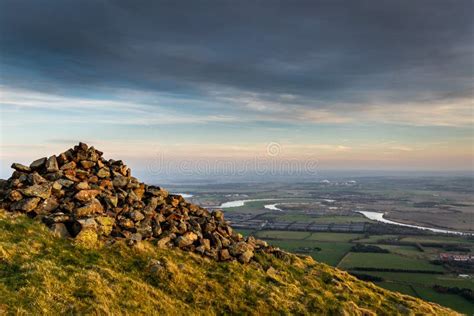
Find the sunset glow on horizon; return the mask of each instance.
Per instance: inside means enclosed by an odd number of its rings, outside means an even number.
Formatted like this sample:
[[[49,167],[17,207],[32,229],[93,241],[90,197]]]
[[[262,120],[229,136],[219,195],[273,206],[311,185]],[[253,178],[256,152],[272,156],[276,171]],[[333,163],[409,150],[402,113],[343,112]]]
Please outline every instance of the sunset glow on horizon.
[[[138,5],[123,1],[63,1],[50,5],[2,0],[0,8],[0,177],[10,176],[12,162],[27,162],[54,152],[59,153],[83,141],[103,151],[106,157],[124,157],[138,171],[161,155],[169,160],[243,161],[268,156],[268,144],[278,144],[280,150],[273,160],[293,159],[300,161],[317,160],[319,169],[469,171],[474,170],[474,142],[473,77],[474,72],[473,1],[363,2],[324,2],[302,1],[297,6],[282,2],[246,2],[238,6],[225,1],[208,10],[198,2],[160,5],[151,1]]]

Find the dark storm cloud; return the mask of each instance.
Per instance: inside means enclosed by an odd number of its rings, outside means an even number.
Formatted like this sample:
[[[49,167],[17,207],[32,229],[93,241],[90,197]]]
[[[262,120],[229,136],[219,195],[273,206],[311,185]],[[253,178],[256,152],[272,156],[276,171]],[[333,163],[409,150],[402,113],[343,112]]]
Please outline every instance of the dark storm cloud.
[[[3,71],[0,78],[3,83],[36,88],[54,87],[60,90],[75,86],[86,87],[128,88],[195,95],[221,89],[261,94],[271,99],[283,94],[292,94],[304,105],[307,100],[362,102],[371,92],[395,99],[409,99],[435,92],[440,95],[465,94],[472,88],[473,62],[473,1],[198,1],[44,1],[0,0],[0,60]]]

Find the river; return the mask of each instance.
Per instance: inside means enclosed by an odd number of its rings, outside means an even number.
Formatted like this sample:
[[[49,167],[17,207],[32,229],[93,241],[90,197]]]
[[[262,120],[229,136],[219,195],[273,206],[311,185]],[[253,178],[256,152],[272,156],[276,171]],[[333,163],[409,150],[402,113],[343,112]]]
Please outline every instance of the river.
[[[414,228],[422,230],[426,230],[431,231],[437,233],[449,234],[464,235],[472,235],[472,234],[464,232],[458,231],[441,229],[422,226],[408,224],[397,222],[384,218],[384,213],[369,211],[355,211],[363,215],[369,219],[380,222],[389,224],[401,226]]]
[[[423,226],[407,224],[394,221],[384,218],[384,213],[379,212],[367,211],[356,211],[371,220],[389,224],[425,230],[431,231],[437,233],[449,234],[464,235],[468,236],[474,234],[464,232],[451,230],[441,229]],[[263,201],[274,201],[280,199],[249,199],[245,200],[239,200],[229,201],[221,204],[218,208],[227,208],[240,207],[244,206],[246,202]],[[277,207],[278,204],[265,204],[264,208],[271,210],[283,211]],[[328,202],[334,200],[327,200]]]
[[[190,198],[194,196],[193,194],[181,193],[170,193],[176,195],[180,195],[184,198]]]
[[[244,204],[248,202],[261,201],[270,201],[279,200],[277,199],[250,199],[246,200],[238,200],[225,202],[220,205],[219,208],[227,208],[240,207],[246,205]]]

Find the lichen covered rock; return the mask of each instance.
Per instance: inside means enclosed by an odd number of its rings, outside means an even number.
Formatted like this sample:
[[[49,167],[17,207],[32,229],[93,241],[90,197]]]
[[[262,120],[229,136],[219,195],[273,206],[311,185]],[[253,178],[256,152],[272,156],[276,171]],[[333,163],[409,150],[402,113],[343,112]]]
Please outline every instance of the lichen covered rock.
[[[102,157],[103,153],[81,142],[75,147],[57,155],[37,159],[28,166],[16,163],[11,166],[15,170],[9,179],[0,184],[0,206],[11,212],[22,212],[42,220],[58,236],[75,238],[78,243],[89,246],[101,241],[113,242],[118,239],[125,239],[128,245],[137,245],[143,240],[151,240],[158,247],[175,247],[188,251],[192,251],[217,260],[228,261],[237,260],[243,263],[248,263],[257,251],[275,252],[280,250],[252,237],[245,239],[239,234],[233,231],[229,222],[225,221],[224,214],[220,209],[211,211],[188,202],[182,196],[170,194],[163,188],[142,183],[131,175],[131,170],[120,160],[107,160]]]

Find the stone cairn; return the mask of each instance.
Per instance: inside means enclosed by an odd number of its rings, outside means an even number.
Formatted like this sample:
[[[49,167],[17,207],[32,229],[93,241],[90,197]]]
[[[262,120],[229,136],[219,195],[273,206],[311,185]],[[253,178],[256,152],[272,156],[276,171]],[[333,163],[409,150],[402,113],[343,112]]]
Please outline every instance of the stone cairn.
[[[278,248],[269,247],[266,242],[250,236],[246,238],[233,231],[229,223],[224,220],[224,213],[220,210],[211,211],[188,202],[179,195],[170,194],[162,188],[142,183],[131,175],[131,170],[120,160],[106,160],[102,157],[103,153],[83,143],[58,155],[36,160],[28,166],[17,163],[12,164],[14,171],[9,180],[0,180],[0,207],[11,212],[20,212],[39,219],[60,236],[79,239],[88,236],[108,242],[124,239],[130,246],[146,239],[154,241],[158,247],[177,247],[184,250],[196,252],[216,260],[223,261],[237,260],[243,263],[249,263],[256,251],[279,252]]]

